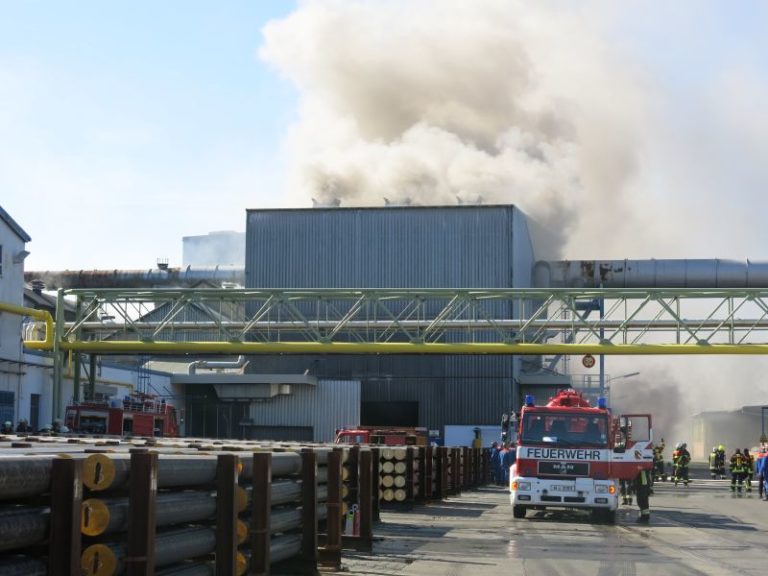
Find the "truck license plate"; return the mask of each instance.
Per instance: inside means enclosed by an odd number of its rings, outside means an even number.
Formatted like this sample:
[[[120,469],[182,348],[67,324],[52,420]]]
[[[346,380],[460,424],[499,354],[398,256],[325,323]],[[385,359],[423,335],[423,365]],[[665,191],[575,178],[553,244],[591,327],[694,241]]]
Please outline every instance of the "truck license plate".
[[[576,489],[575,488],[574,486],[564,485],[553,485],[551,488],[552,491],[565,492],[572,492]]]

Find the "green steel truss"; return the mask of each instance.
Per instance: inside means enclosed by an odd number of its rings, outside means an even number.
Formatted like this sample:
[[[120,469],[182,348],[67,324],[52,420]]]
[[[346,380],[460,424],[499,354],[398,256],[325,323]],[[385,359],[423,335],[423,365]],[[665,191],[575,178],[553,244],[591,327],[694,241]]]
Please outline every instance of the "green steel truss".
[[[117,289],[84,289],[60,290],[53,346],[58,350],[105,354],[168,354],[191,353],[226,354],[320,353],[473,354],[768,354],[768,289],[730,289]],[[76,310],[75,320],[63,322],[64,300]]]

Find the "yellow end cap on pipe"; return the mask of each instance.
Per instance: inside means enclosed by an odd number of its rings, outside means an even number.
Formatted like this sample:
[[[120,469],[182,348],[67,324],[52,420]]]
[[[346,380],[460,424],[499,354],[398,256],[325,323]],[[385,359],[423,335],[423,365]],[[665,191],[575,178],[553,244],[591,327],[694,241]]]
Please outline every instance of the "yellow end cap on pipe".
[[[94,544],[85,549],[81,555],[81,562],[82,574],[85,576],[111,576],[116,573],[117,565],[117,559],[113,551],[107,546],[103,544]]]
[[[88,455],[83,465],[83,482],[88,489],[95,491],[101,491],[106,490],[111,487],[115,479],[115,466],[113,461],[105,455],[100,453]]]
[[[106,530],[109,524],[110,516],[109,510],[105,503],[98,499],[87,499],[82,502],[81,507],[82,512],[81,519],[81,533],[87,536],[97,536],[103,534]]]

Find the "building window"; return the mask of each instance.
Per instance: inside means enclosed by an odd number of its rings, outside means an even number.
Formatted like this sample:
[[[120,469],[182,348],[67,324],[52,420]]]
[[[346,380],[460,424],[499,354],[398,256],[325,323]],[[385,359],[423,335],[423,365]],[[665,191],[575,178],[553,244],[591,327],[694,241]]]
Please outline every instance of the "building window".
[[[3,267],[3,254],[2,245],[0,245],[0,277],[2,277]]]

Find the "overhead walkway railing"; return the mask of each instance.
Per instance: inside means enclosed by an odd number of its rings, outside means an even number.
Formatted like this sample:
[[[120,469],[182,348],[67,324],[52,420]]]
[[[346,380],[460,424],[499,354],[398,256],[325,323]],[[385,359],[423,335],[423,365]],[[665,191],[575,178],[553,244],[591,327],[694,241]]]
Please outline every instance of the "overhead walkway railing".
[[[732,289],[213,289],[143,289],[63,290],[59,292],[54,339],[59,350],[104,354],[471,354],[768,354],[768,289]],[[25,342],[26,346],[52,350],[51,328],[46,324],[46,340]],[[63,319],[64,302],[77,313],[73,321]]]

